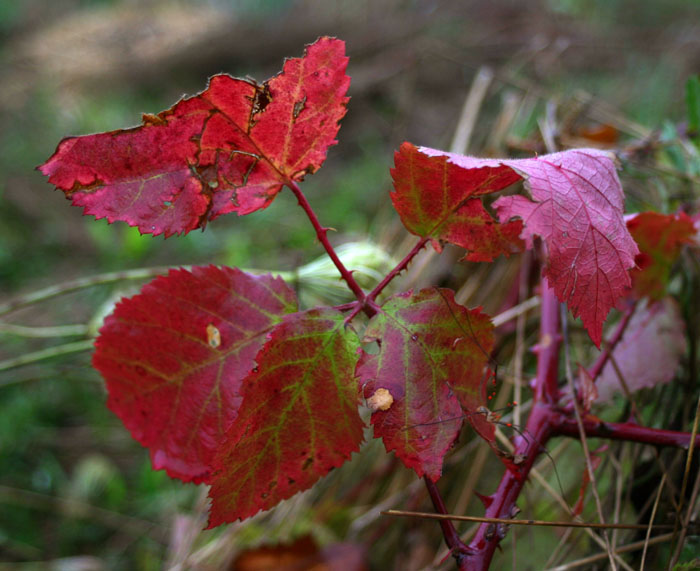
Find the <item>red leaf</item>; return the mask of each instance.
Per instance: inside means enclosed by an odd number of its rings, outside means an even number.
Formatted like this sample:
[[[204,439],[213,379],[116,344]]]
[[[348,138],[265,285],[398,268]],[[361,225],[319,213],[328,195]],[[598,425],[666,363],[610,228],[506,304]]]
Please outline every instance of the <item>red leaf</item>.
[[[370,398],[384,388],[392,395],[393,401],[385,411],[379,406],[372,415],[375,436],[383,439],[387,451],[394,451],[406,466],[415,470],[420,478],[425,474],[435,482],[440,476],[444,456],[456,439],[462,425],[465,411],[474,428],[486,439],[493,440],[494,428],[477,409],[482,404],[481,387],[489,354],[493,345],[492,325],[489,317],[477,309],[469,310],[457,304],[452,290],[429,288],[416,293],[406,292],[391,297],[371,320],[365,334],[365,342],[378,341],[381,347],[378,354],[363,353],[355,373],[363,385],[365,398]]]
[[[312,536],[307,535],[296,539],[292,544],[263,545],[243,551],[237,555],[230,568],[238,571],[368,571],[367,554],[361,545],[347,542],[343,543],[333,543],[326,545],[323,549],[319,549]]]
[[[508,254],[522,250],[523,244],[519,237],[523,224],[518,221],[500,225],[485,209],[479,197],[500,190],[521,179],[512,169],[499,165],[497,161],[481,163],[478,159],[462,158],[475,162],[474,168],[466,168],[449,160],[447,155],[430,156],[423,150],[405,141],[395,156],[395,167],[392,171],[395,191],[391,193],[392,201],[406,228],[411,232],[424,238],[431,238],[435,249],[441,251],[440,241],[446,241],[462,247],[470,251],[465,259],[472,261],[489,261],[501,254]]]
[[[679,256],[683,245],[692,243],[692,239],[697,233],[691,218],[684,213],[676,215],[666,215],[653,212],[644,212],[628,218],[627,227],[638,245],[640,252],[635,259],[637,266],[632,272],[633,290],[635,296],[639,298],[647,296],[655,300],[660,299],[664,294],[670,275],[671,268]]]
[[[637,308],[625,331],[622,339],[616,346],[613,352],[613,356],[628,387],[631,392],[670,382],[674,377],[686,348],[684,325],[678,306],[672,298],[668,297],[649,306],[643,304]],[[597,380],[598,402],[610,401],[614,393],[623,391],[621,382],[612,363],[608,363]]]
[[[270,509],[280,501],[310,487],[321,477],[342,464],[357,450],[362,439],[363,425],[358,413],[359,395],[353,376],[359,342],[355,333],[344,324],[344,315],[327,307],[290,315],[270,333],[268,341],[256,358],[259,367],[243,381],[243,399],[238,416],[228,431],[215,459],[219,472],[214,477],[210,494],[212,501],[210,527],[251,516],[260,510]]]
[[[113,222],[119,219],[139,228],[142,233],[164,234],[186,233],[223,214],[236,211],[241,216],[268,206],[286,182],[302,180],[305,174],[315,172],[324,161],[328,147],[333,145],[348,99],[345,95],[351,79],[345,75],[347,62],[342,41],[325,37],[307,47],[304,57],[286,60],[282,73],[262,84],[221,74],[211,78],[208,88],[197,96],[181,100],[172,108],[156,115],[144,115],[143,126],[62,140],[52,158],[38,168],[77,205],[84,207],[84,213]]]
[[[566,304],[574,317],[580,317],[592,340],[599,348],[602,336],[602,326],[609,312],[630,285],[629,269],[633,267],[638,248],[626,228],[623,217],[624,197],[612,156],[607,152],[591,149],[578,149],[530,159],[503,161],[509,166],[523,175],[534,202],[520,196],[501,197],[494,204],[502,222],[516,216],[522,218],[525,225],[523,237],[530,241],[535,233],[543,238],[548,246],[548,262],[545,273],[558,298]]]
[[[502,224],[517,216],[525,223],[521,236],[530,246],[534,235],[542,236],[548,247],[548,262],[545,273],[558,298],[567,304],[575,318],[580,316],[594,343],[600,347],[603,323],[609,311],[630,285],[629,269],[634,266],[634,258],[638,250],[625,225],[623,217],[623,194],[611,155],[607,152],[591,149],[571,150],[531,159],[508,160],[502,159],[478,159],[422,147],[417,149],[406,146],[406,153],[422,155],[442,162],[444,174],[440,175],[433,165],[430,176],[438,176],[439,183],[423,175],[420,166],[409,179],[408,191],[411,199],[405,207],[401,194],[394,199],[398,209],[430,221],[440,220],[444,209],[441,204],[455,202],[442,197],[441,192],[447,197],[455,196],[455,187],[464,184],[466,189],[459,200],[500,190],[520,178],[524,179],[534,201],[518,196],[501,197],[494,204]],[[484,239],[479,232],[464,226],[471,223],[467,216],[462,220],[458,218],[454,221],[456,234],[476,233],[477,239]],[[432,208],[438,209],[438,215],[423,216]],[[428,159],[415,158],[414,163],[421,165]],[[444,239],[454,240],[445,234]]]
[[[212,457],[228,426],[235,417],[241,400],[239,392],[241,381],[255,365],[254,357],[262,346],[267,332],[287,314],[297,310],[294,292],[280,279],[269,276],[253,276],[236,269],[210,266],[183,270],[172,270],[167,277],[159,277],[143,287],[140,294],[121,301],[106,320],[97,340],[93,363],[105,378],[109,395],[108,406],[120,417],[135,439],[150,449],[152,462],[155,469],[166,469],[169,475],[187,481],[208,481]]]

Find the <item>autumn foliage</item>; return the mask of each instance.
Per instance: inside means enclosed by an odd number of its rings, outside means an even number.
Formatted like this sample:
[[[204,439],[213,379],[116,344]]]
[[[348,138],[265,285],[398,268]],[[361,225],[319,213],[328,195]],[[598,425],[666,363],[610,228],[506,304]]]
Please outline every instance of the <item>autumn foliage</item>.
[[[484,393],[495,334],[488,314],[459,305],[452,291],[435,287],[395,294],[379,304],[376,297],[427,242],[439,252],[447,242],[464,248],[466,260],[487,262],[535,247],[546,254],[542,277],[575,317],[580,317],[594,344],[600,348],[607,314],[629,296],[661,298],[673,259],[696,231],[688,217],[644,214],[625,222],[623,193],[612,153],[583,148],[523,159],[479,159],[403,143],[395,156],[391,200],[407,230],[420,238],[416,248],[372,292],[364,292],[336,256],[298,183],[321,167],[345,113],[349,80],[343,41],[321,37],[301,57],[287,60],[280,74],[263,83],[217,75],[204,91],[156,115],[144,115],[141,127],[65,139],[40,170],[87,214],[136,226],[143,233],[171,235],[187,233],[226,213],[244,215],[267,207],[285,186],[295,193],[323,244],[357,299],[350,305],[300,310],[294,291],[278,277],[251,275],[234,268],[209,266],[174,270],[144,286],[139,295],[120,301],[99,332],[93,363],[107,382],[108,404],[138,441],[150,450],[153,466],[183,480],[211,484],[211,526],[246,518],[308,488],[360,449],[364,424],[357,408],[382,390],[392,398],[372,411],[373,435],[419,476],[435,483],[441,476],[444,458],[456,441],[464,420],[496,448]],[[490,213],[481,199],[510,187],[522,192],[497,198]],[[353,318],[362,311],[370,318],[363,331]],[[517,473],[511,458],[507,470]]]
[[[309,47],[304,57],[287,60],[282,73],[262,84],[221,74],[211,78],[208,88],[197,96],[184,99],[170,109],[155,115],[143,115],[143,126],[89,136],[64,139],[54,154],[40,169],[45,175],[87,214],[113,222],[119,220],[138,227],[142,233],[169,235],[188,232],[221,215],[233,212],[242,215],[267,207],[286,182],[301,180],[321,167],[329,146],[335,143],[339,120],[345,115],[350,78],[345,75],[347,60],[342,42],[323,37]]]

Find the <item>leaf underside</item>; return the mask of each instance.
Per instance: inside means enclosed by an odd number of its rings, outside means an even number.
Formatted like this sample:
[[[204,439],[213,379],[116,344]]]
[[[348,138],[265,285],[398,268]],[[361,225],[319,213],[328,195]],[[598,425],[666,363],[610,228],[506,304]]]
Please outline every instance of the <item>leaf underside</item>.
[[[544,273],[559,299],[567,304],[574,317],[580,317],[593,342],[600,347],[603,322],[620,297],[625,294],[631,283],[628,270],[633,267],[638,248],[628,231],[623,218],[624,197],[611,154],[593,149],[576,149],[529,159],[478,159],[422,147],[410,147],[406,151],[422,154],[431,159],[444,161],[445,180],[465,179],[469,196],[479,196],[500,190],[518,178],[523,178],[533,200],[520,196],[501,197],[493,203],[502,224],[519,218],[524,226],[520,235],[530,248],[535,235],[542,237],[547,245],[548,261]],[[436,195],[435,183],[419,186],[420,177],[414,176],[415,187],[412,194],[429,197]],[[443,184],[446,193],[454,192],[451,184]],[[418,211],[418,200],[413,200],[413,213]],[[452,241],[449,235],[445,234],[439,238]],[[458,224],[458,231],[469,232]],[[430,206],[423,206],[426,213]],[[420,163],[426,159],[416,159]]]
[[[614,348],[613,355],[617,371],[613,363],[608,363],[603,370],[596,384],[598,392],[598,402],[605,402],[611,400],[614,392],[624,393],[623,386],[618,375],[618,370],[622,375],[628,389],[632,392],[670,382],[674,377],[686,348],[685,327],[678,305],[673,298],[667,297],[658,301],[647,303],[643,300],[626,328],[622,339]]]
[[[270,509],[280,501],[308,488],[332,469],[341,465],[358,449],[363,437],[363,424],[358,414],[359,394],[353,375],[359,344],[358,336],[344,324],[344,317],[340,312],[325,308],[289,315],[269,334],[269,339],[256,359],[259,367],[243,381],[243,399],[238,416],[229,429],[216,455],[215,462],[218,469],[210,491],[212,505],[209,527],[251,516],[260,510]]]
[[[355,373],[363,388],[365,398],[369,398],[379,389],[387,389],[394,399],[388,410],[377,410],[372,415],[375,436],[383,439],[387,451],[394,451],[406,466],[415,470],[419,477],[426,475],[434,481],[440,478],[444,456],[457,438],[465,415],[480,435],[490,441],[494,439],[494,428],[477,410],[482,404],[482,384],[485,379],[487,360],[493,345],[492,325],[488,316],[475,309],[470,310],[456,304],[452,290],[429,288],[416,293],[408,292],[392,296],[371,320],[365,334],[364,342],[379,341],[379,354],[362,353]]]
[[[324,36],[308,47],[303,57],[286,60],[282,73],[262,84],[221,74],[212,77],[206,90],[195,96],[181,100],[170,109],[155,115],[144,115],[143,125],[129,129],[63,139],[55,152],[39,169],[59,189],[87,214],[113,222],[119,220],[138,227],[141,233],[169,235],[188,232],[221,215],[232,212],[242,215],[267,207],[286,182],[299,180],[318,169],[324,161],[328,147],[334,144],[340,120],[345,113],[350,79],[345,73],[347,62],[342,41]]]
[[[209,481],[213,456],[226,430],[236,415],[241,401],[240,388],[242,380],[255,366],[254,358],[264,343],[268,332],[287,314],[297,310],[296,295],[282,280],[268,275],[253,276],[236,269],[207,266],[173,271],[146,284],[138,295],[121,301],[104,323],[97,340],[93,364],[105,379],[109,396],[108,405],[121,419],[137,441],[149,448],[154,468],[166,470],[170,476],[194,482]]]

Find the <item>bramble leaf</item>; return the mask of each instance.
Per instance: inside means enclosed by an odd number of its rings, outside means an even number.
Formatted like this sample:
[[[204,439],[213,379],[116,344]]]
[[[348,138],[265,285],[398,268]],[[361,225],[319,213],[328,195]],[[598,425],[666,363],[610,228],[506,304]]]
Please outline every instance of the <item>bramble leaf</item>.
[[[345,113],[350,79],[345,73],[347,61],[342,40],[324,37],[307,47],[304,57],[287,60],[281,73],[262,84],[221,74],[212,77],[206,90],[156,115],[144,115],[142,127],[63,139],[54,155],[38,169],[76,205],[84,207],[84,213],[113,222],[118,219],[138,228],[143,233],[170,235],[188,232],[223,214],[234,212],[243,215],[267,207],[286,182],[299,180],[318,169],[324,161],[328,147],[334,144],[340,120]]]
[[[501,225],[485,209],[480,199],[483,195],[501,190],[522,178],[510,169],[504,168],[496,161],[489,165],[478,159],[463,159],[481,162],[478,167],[468,168],[452,163],[446,155],[430,156],[410,143],[404,142],[395,154],[395,167],[392,171],[395,191],[391,193],[391,199],[405,226],[410,232],[424,238],[430,238],[436,251],[441,251],[440,241],[445,241],[462,247],[469,251],[465,259],[472,261],[489,261],[501,254],[508,254],[522,250],[523,243],[519,236],[523,229],[520,220]]]
[[[580,316],[594,343],[600,347],[603,322],[609,312],[631,283],[628,270],[634,266],[634,258],[638,250],[624,223],[623,215],[624,197],[612,157],[609,153],[593,149],[570,150],[530,159],[478,159],[418,146],[417,152],[431,158],[443,160],[446,174],[456,170],[466,171],[461,176],[467,185],[469,196],[488,194],[502,189],[519,178],[523,178],[533,200],[520,196],[501,197],[493,203],[502,224],[519,217],[524,225],[521,236],[530,248],[534,234],[542,236],[548,248],[548,262],[544,272],[559,299],[567,304],[574,317]],[[414,176],[411,194],[422,198],[413,200],[414,205],[423,204],[423,210],[428,211],[431,196],[436,201],[435,181],[422,182],[421,176]],[[451,184],[442,184],[447,196],[454,193]],[[456,233],[468,233],[469,229],[460,227],[458,222]],[[457,174],[449,174],[444,180],[458,180]],[[449,235],[443,235],[441,239],[451,239]],[[471,223],[465,216],[464,224]]]
[[[633,292],[635,296],[639,298],[647,296],[653,300],[659,300],[663,295],[670,276],[670,270],[680,254],[683,245],[692,243],[692,239],[697,232],[690,217],[683,212],[676,215],[668,215],[652,212],[644,212],[628,218],[627,223],[628,229],[638,245],[641,252],[635,258],[637,267],[631,271]]]
[[[624,196],[611,153],[592,149],[577,149],[543,156],[538,158],[507,161],[503,162],[523,175],[533,201],[521,196],[500,197],[494,204],[502,222],[518,216],[524,221],[523,237],[531,242],[533,235],[542,236],[548,248],[548,261],[544,273],[559,299],[566,303],[574,317],[580,317],[593,342],[600,348],[603,322],[620,297],[624,295],[631,282],[628,270],[632,268],[638,249],[623,220]]]
[[[260,510],[270,509],[280,501],[308,488],[332,469],[341,465],[358,449],[363,437],[363,424],[358,412],[359,392],[353,376],[359,345],[359,338],[344,322],[344,316],[334,309],[321,308],[288,316],[269,334],[269,339],[256,358],[259,367],[243,380],[243,399],[238,416],[229,429],[214,460],[219,471],[213,479],[210,495],[212,499],[210,527],[251,516]]]
[[[487,361],[494,342],[490,318],[478,309],[469,310],[456,303],[452,290],[429,288],[416,293],[406,292],[389,298],[367,326],[364,342],[378,341],[380,348],[378,355],[363,352],[355,372],[363,388],[365,398],[369,399],[384,388],[394,398],[387,410],[378,407],[372,415],[375,436],[383,439],[387,451],[394,451],[406,466],[415,470],[419,477],[426,475],[434,481],[440,478],[444,456],[456,439],[463,423],[464,413],[480,435],[490,441],[494,439],[494,428],[477,409],[483,404],[481,386],[485,378]]]
[[[138,295],[121,301],[106,319],[97,340],[93,363],[105,379],[109,396],[108,405],[122,420],[134,438],[149,449],[154,468],[166,470],[170,476],[187,481],[209,481],[211,461],[227,428],[236,415],[241,401],[240,391],[241,381],[255,366],[254,358],[264,343],[268,332],[287,314],[297,310],[296,295],[282,280],[268,275],[254,276],[235,269],[209,266],[171,271],[147,284]]]
[[[686,348],[685,327],[678,305],[673,298],[668,297],[647,305],[642,301],[626,328],[622,339],[613,350],[613,356],[628,387],[631,392],[668,383],[673,379]],[[610,401],[614,392],[623,392],[622,384],[612,363],[608,362],[597,381],[598,402]]]

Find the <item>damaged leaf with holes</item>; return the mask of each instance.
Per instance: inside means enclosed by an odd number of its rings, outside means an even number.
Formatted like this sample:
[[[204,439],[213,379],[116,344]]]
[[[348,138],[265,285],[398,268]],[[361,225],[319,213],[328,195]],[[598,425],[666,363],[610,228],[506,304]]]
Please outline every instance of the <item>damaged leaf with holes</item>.
[[[300,181],[323,165],[328,147],[334,144],[340,120],[345,113],[350,79],[345,73],[347,62],[342,41],[325,36],[306,48],[305,56],[287,60],[281,73],[262,84],[221,74],[212,77],[206,90],[195,96],[183,99],[171,108],[156,115],[144,114],[142,126],[99,134],[67,138],[59,143],[56,153],[38,168],[50,181],[87,214],[113,222],[119,220],[138,227],[141,233],[170,235],[188,232],[221,215],[234,212],[242,216],[267,207],[286,183]]]

